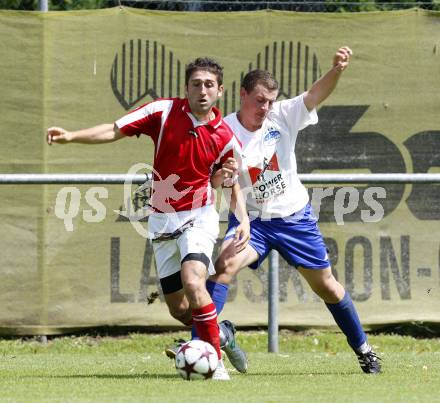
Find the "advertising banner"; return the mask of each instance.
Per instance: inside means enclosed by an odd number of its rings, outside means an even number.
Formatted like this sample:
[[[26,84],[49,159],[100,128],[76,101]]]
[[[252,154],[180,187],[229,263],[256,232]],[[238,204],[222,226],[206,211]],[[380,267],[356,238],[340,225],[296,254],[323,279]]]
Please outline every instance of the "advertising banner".
[[[266,11],[228,13],[156,12],[125,8],[92,11],[33,13],[0,11],[1,58],[0,65],[0,132],[3,140],[0,147],[1,173],[145,173],[145,164],[153,165],[154,145],[146,135],[103,145],[46,145],[45,131],[52,125],[74,130],[114,121],[136,107],[158,98],[184,96],[184,66],[198,56],[212,56],[225,67],[224,94],[218,106],[224,115],[239,109],[241,79],[251,68],[269,69],[280,83],[280,99],[292,98],[306,90],[331,67],[332,58],[339,46],[349,46],[354,53],[349,67],[343,74],[333,94],[318,109],[319,123],[301,131],[295,147],[299,173],[440,173],[440,13],[416,10],[376,13],[321,14]],[[0,332],[7,334],[55,334],[88,327],[111,326],[179,327],[179,323],[169,316],[157,278],[151,242],[142,235],[147,220],[128,220],[127,199],[135,212],[148,202],[148,189],[135,193],[136,185],[0,185]],[[335,185],[310,186],[308,190],[330,253],[334,275],[349,290],[365,326],[417,321],[440,323],[440,184],[402,184]],[[280,258],[280,325],[295,327],[335,325],[323,302],[311,290],[295,269]],[[257,270],[243,269],[230,288],[229,301],[221,315],[241,326],[266,326],[267,320],[268,285],[267,262]]]

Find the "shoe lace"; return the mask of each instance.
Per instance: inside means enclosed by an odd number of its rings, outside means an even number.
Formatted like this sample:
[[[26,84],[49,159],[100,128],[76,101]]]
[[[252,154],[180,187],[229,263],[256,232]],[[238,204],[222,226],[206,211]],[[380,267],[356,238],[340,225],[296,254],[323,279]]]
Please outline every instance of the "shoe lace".
[[[359,357],[360,358],[365,362],[372,363],[370,362],[378,361],[382,361],[382,358],[378,356],[375,352],[371,350],[371,351],[368,352],[363,354],[360,354]]]

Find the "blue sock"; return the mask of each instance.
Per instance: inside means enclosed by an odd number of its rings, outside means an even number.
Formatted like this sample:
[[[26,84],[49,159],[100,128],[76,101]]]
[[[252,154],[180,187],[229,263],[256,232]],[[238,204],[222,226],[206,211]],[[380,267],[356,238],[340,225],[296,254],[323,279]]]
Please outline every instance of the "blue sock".
[[[326,303],[327,308],[329,309],[339,327],[346,336],[349,344],[353,349],[357,349],[367,341],[367,336],[363,330],[356,310],[348,292],[345,292],[344,298],[336,304],[332,304]]]
[[[229,286],[225,284],[214,282],[208,279],[206,282],[206,286],[207,290],[211,297],[216,308],[217,314],[218,315],[221,313],[226,302],[228,295]],[[193,339],[200,339],[193,324],[191,335]]]

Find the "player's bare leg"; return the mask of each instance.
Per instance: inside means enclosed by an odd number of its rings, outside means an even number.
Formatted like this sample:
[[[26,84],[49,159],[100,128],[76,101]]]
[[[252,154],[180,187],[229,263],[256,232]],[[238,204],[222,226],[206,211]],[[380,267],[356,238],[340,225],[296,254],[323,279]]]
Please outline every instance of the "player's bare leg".
[[[184,292],[189,301],[189,305],[194,309],[199,308],[208,304],[211,302],[211,298],[205,287],[206,267],[202,262],[190,260],[182,263],[181,276]]]
[[[217,314],[215,306],[206,288],[206,273],[207,267],[201,261],[195,260],[185,260],[185,257],[182,263],[181,275],[184,292],[187,297],[192,310],[193,326],[195,326],[200,339],[209,343],[216,349],[219,359],[219,363],[216,370],[213,375],[213,380],[230,380],[229,376],[222,360],[220,345],[219,327],[217,321]]]
[[[333,275],[330,267],[324,269],[310,269],[298,268],[298,270],[308,283],[312,289],[316,294],[322,298],[325,303],[333,304],[337,303],[342,300],[345,294],[345,290],[343,286],[339,283]]]
[[[170,313],[172,317],[179,321],[186,326],[192,326],[192,311],[189,305],[188,299],[186,297],[183,288],[177,291],[169,294],[164,294],[164,298],[167,305]],[[186,341],[182,339],[176,339],[174,346],[166,348],[164,352],[170,359],[174,359],[178,350],[182,344],[184,344]]]
[[[224,241],[221,247],[219,257],[216,262],[216,275],[210,277],[208,284],[218,286],[227,287],[231,282],[233,277],[243,268],[257,259],[258,255],[253,248],[248,245],[245,249],[237,253],[233,238]],[[222,350],[225,352],[230,362],[239,372],[243,373],[247,372],[248,362],[246,353],[240,348],[236,342],[235,335],[236,330],[234,324],[227,319],[219,323],[220,333],[220,342]],[[215,304],[222,307],[226,299],[227,291],[226,293],[214,294],[213,297]]]
[[[227,286],[231,283],[233,277],[244,267],[257,259],[258,255],[253,248],[248,245],[246,248],[238,253],[235,248],[233,238],[224,241],[220,249],[219,256],[216,262],[216,275],[210,276],[209,281],[211,284]],[[237,344],[235,338],[235,325],[231,322],[226,320],[219,323],[220,337],[220,343],[221,349],[225,351],[232,365],[240,372],[246,372],[248,364],[246,354]],[[186,340],[176,340],[176,344],[167,348],[165,352],[169,358],[174,358],[180,346]],[[226,295],[222,298],[226,299]],[[225,301],[221,304],[222,307]]]
[[[220,283],[229,285],[232,281],[233,277],[242,269],[258,259],[258,253],[249,245],[237,254],[234,244],[234,239],[231,238],[224,241],[221,246],[217,260],[215,264],[216,274],[210,277],[211,280]]]
[[[338,325],[346,336],[349,344],[356,354],[362,370],[366,373],[370,373],[375,374],[381,372],[380,359],[368,344],[366,335],[362,328],[358,315],[349,295],[341,284],[336,280],[331,271],[330,267],[323,269],[312,269],[298,268],[298,270],[310,285],[313,291],[323,299]]]
[[[169,310],[171,316],[185,325],[189,327],[192,323],[192,315],[189,303],[183,289],[177,291],[169,294],[164,294],[164,298]]]

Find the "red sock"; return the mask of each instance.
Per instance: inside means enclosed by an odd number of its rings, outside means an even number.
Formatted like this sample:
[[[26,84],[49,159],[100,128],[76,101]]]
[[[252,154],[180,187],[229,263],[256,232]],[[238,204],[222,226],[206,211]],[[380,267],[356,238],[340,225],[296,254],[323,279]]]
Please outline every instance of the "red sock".
[[[216,349],[219,359],[221,359],[220,343],[219,330],[217,322],[217,315],[215,306],[212,302],[210,304],[200,308],[192,310],[193,323],[200,338],[202,340],[209,343]]]

